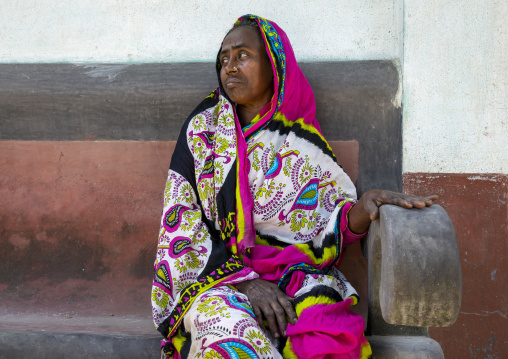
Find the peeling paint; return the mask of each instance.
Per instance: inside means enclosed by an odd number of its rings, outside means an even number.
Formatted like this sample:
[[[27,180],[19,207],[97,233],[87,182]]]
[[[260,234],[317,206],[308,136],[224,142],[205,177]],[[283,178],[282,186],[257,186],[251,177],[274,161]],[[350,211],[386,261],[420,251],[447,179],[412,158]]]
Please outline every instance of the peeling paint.
[[[494,315],[496,314],[506,319],[508,319],[508,318],[507,314],[504,313],[499,310],[494,310],[496,311],[482,311],[485,313],[476,313],[464,312],[460,312],[460,314],[469,315],[483,316],[484,317]]]
[[[500,182],[502,181],[502,177],[498,177],[500,178],[489,176],[476,175],[474,176],[470,176],[466,178],[472,181],[477,180],[485,181],[485,180],[493,182]]]
[[[494,337],[488,337],[486,342],[480,335],[471,345],[473,345],[469,349],[469,354],[470,358],[495,359],[500,358],[500,353],[496,338]]]
[[[399,76],[398,75],[399,81],[398,88],[397,92],[392,100],[392,104],[397,108],[401,108],[403,90],[402,89],[403,84],[402,79],[403,77],[402,72],[401,65],[399,60],[394,60],[392,61],[398,72]]]
[[[477,264],[469,262],[467,259],[463,259],[464,262],[468,264],[473,266],[475,269],[477,266]]]
[[[496,275],[497,269],[494,269],[491,274],[491,280],[494,280]]]
[[[96,78],[106,78],[105,81],[108,82],[112,82],[123,70],[132,65],[126,64],[106,64],[108,65],[100,64],[96,64],[94,65],[84,65],[83,67],[86,69],[90,68],[92,69],[85,73],[91,77]],[[80,66],[79,64],[75,66]]]

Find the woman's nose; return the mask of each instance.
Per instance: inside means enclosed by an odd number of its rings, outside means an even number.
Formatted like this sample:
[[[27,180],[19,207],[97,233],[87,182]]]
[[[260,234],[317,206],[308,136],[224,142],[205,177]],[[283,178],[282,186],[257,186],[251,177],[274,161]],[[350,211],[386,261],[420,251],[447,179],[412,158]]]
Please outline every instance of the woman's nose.
[[[238,70],[237,66],[236,61],[230,60],[230,62],[229,60],[225,66],[225,69],[226,73],[235,72],[239,71]]]

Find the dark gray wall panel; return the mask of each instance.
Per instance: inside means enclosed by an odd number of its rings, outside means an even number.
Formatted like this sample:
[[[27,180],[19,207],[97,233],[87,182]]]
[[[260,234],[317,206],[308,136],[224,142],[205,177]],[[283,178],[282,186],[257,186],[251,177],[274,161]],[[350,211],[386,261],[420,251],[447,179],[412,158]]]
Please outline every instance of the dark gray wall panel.
[[[163,140],[176,140],[183,122],[198,103],[217,86],[214,63],[165,63],[161,64],[103,64],[99,65],[51,64],[0,64],[0,140],[133,140],[140,141]],[[391,103],[398,90],[399,76],[396,68],[390,61],[356,61],[352,62],[328,62],[302,63],[301,66],[315,92],[318,120],[325,135],[330,140],[358,140],[360,144],[360,173],[357,184],[360,192],[368,188],[401,189],[401,110]]]
[[[321,128],[327,139],[340,140],[357,139],[360,144],[360,151],[359,162],[360,170],[357,186],[359,193],[371,188],[380,188],[401,191],[402,187],[402,113],[401,108],[396,108],[392,102],[397,93],[399,85],[399,77],[397,69],[391,61],[357,61],[356,62],[314,63],[303,63],[301,67],[313,89],[316,97],[317,115]]]
[[[195,106],[215,88],[214,64],[205,63],[174,64],[110,65],[33,64],[12,65],[0,63],[0,139],[41,140],[84,140],[88,139],[105,140],[171,140],[177,138],[181,125]]]

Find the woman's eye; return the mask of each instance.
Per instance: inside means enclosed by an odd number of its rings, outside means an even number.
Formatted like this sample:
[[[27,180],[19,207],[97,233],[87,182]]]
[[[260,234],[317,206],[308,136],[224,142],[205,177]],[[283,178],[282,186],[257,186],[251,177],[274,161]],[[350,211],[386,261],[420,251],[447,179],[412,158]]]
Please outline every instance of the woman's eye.
[[[221,61],[222,64],[226,64],[228,61],[228,59],[226,58],[222,58]]]
[[[240,53],[239,57],[241,58],[246,57],[247,57],[247,54],[245,53]]]

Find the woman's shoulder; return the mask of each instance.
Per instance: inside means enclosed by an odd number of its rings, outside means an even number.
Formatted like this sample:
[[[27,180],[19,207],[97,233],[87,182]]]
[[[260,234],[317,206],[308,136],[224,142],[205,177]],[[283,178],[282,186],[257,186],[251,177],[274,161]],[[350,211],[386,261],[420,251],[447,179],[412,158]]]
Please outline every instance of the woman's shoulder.
[[[211,119],[211,115],[219,102],[220,98],[219,96],[218,89],[216,89],[209,95],[200,102],[187,118],[182,125],[178,139],[181,141],[188,138],[190,132],[198,132],[213,125]]]
[[[218,88],[213,91],[198,104],[188,117],[186,121],[187,125],[193,118],[202,113],[208,111],[213,108],[218,104],[220,100],[219,90]]]

